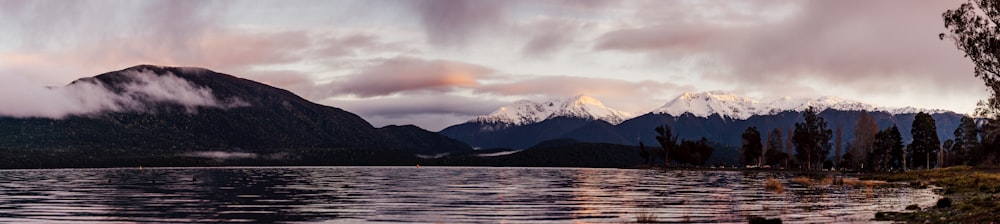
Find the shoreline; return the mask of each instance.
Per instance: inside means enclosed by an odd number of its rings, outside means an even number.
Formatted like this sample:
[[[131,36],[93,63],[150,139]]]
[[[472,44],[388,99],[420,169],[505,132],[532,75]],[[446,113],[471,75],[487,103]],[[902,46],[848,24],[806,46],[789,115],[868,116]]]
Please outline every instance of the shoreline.
[[[909,182],[912,187],[940,187],[934,192],[942,197],[935,205],[925,208],[917,208],[912,211],[896,212],[877,212],[874,221],[891,221],[912,223],[917,222],[946,223],[995,223],[1000,222],[1000,184],[1000,170],[990,169],[979,169],[966,166],[959,166],[926,170],[920,170],[903,173],[874,176],[874,178],[893,182]]]

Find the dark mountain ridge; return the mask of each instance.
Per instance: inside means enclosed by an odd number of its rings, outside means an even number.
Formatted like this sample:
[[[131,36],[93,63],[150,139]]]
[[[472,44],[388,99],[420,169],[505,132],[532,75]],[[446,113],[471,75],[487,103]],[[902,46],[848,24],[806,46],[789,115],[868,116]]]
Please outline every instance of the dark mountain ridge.
[[[655,137],[654,127],[661,125],[668,124],[681,139],[696,140],[703,137],[726,146],[737,147],[742,143],[741,135],[748,127],[756,126],[764,139],[775,128],[781,129],[783,140],[789,137],[789,128],[794,129],[794,124],[802,121],[802,112],[786,111],[771,115],[754,115],[744,120],[722,117],[717,114],[701,117],[688,113],[677,116],[661,113],[657,114],[649,113],[627,120],[617,125],[612,125],[602,121],[563,117],[532,124],[517,126],[509,125],[504,129],[486,128],[504,125],[469,122],[445,128],[440,133],[465,142],[474,147],[489,148],[509,148],[522,149],[548,140],[566,138],[587,142],[629,145],[638,145],[640,140],[647,145],[658,146]],[[844,145],[854,139],[854,128],[861,111],[850,111],[827,109],[818,114],[826,120],[829,129],[835,132],[839,123],[842,130]],[[910,128],[916,114],[891,114],[887,112],[876,111],[867,113],[873,116],[881,129],[896,125],[902,134],[905,142],[911,141]],[[938,136],[942,141],[953,138],[953,132],[960,122],[962,115],[952,112],[931,114],[936,121]]]
[[[60,119],[0,117],[0,149],[110,149],[133,150],[173,150],[177,151],[210,150],[258,152],[297,148],[320,149],[385,150],[418,153],[434,153],[472,150],[466,144],[413,126],[376,128],[358,116],[338,108],[313,103],[288,91],[245,79],[200,68],[168,67],[149,65],[140,65],[74,81],[69,86],[90,84],[100,86],[120,95],[133,94],[126,97],[135,100],[123,105],[133,109],[69,116]],[[134,94],[129,91],[135,84],[151,76],[179,78],[215,97],[214,105],[191,106],[181,103],[159,100],[153,95]],[[182,102],[189,93],[170,92]]]

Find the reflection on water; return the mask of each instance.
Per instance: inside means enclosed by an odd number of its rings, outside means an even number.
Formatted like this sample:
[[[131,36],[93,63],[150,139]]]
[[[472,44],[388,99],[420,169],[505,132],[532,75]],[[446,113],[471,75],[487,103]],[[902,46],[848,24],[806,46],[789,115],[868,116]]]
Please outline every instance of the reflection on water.
[[[717,172],[558,168],[489,168],[337,167],[312,168],[208,168],[12,170],[0,171],[0,222],[78,223],[83,222],[341,222],[506,222],[510,223],[541,222],[629,222],[642,213],[654,214],[660,222],[745,222],[747,215],[781,217],[784,221],[821,222],[869,221],[876,211],[899,210],[910,204],[931,205],[937,197],[929,191],[900,188],[857,189],[845,187],[808,188],[786,183],[786,192],[778,194],[764,191],[763,183],[767,176],[781,174],[721,171]]]

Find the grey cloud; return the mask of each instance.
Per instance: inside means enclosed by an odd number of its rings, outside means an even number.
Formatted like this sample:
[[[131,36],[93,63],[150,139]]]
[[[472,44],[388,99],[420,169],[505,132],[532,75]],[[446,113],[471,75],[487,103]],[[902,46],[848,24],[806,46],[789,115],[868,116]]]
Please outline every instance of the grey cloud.
[[[573,39],[583,26],[587,26],[582,22],[565,19],[548,19],[530,24],[524,29],[523,33],[533,33],[522,48],[523,55],[532,56],[542,56],[550,54],[568,45]]]
[[[673,15],[683,17],[652,21],[642,26],[622,29],[605,33],[594,46],[596,50],[617,50],[651,55],[650,60],[662,60],[693,55],[708,56],[702,70],[716,70],[722,67],[723,72],[707,73],[704,78],[725,83],[739,83],[741,88],[770,92],[781,92],[788,83],[805,85],[850,86],[850,90],[860,93],[901,93],[900,88],[916,88],[939,87],[953,91],[970,91],[968,86],[978,84],[971,74],[971,66],[949,42],[938,40],[936,34],[944,31],[940,15],[944,10],[958,6],[961,2],[949,1],[818,1],[779,2],[746,2],[750,5],[792,4],[795,11],[783,19],[764,18],[753,15],[734,14],[732,18],[706,18],[701,15]],[[747,23],[741,23],[740,17],[756,18]]]
[[[427,35],[429,43],[436,46],[458,46],[466,44],[470,39],[488,32],[498,24],[502,23],[507,4],[501,1],[452,0],[421,0],[412,2]]]
[[[0,58],[10,55],[17,57],[42,58],[48,61],[60,61],[62,70],[43,68],[34,64],[20,64],[16,62],[0,62],[8,70],[39,70],[33,73],[57,74],[66,70],[76,70],[74,76],[104,72],[109,68],[127,67],[137,64],[154,64],[204,67],[222,70],[240,70],[256,66],[289,63],[307,58],[301,51],[312,46],[311,36],[306,31],[260,31],[227,26],[223,24],[227,6],[224,2],[179,0],[175,1],[110,2],[91,1],[57,2],[36,1],[20,2],[13,7],[0,7],[0,18],[18,23],[5,25],[0,21],[0,27],[16,29],[21,39],[39,43],[22,43],[15,46],[21,50],[0,53]],[[22,69],[17,67],[36,67]]]
[[[399,42],[384,42],[381,37],[376,35],[363,33],[356,33],[352,34],[347,34],[335,35],[314,41],[322,47],[310,53],[313,57],[334,59],[346,57],[361,56],[386,52],[418,52],[416,49],[412,48],[405,43]]]

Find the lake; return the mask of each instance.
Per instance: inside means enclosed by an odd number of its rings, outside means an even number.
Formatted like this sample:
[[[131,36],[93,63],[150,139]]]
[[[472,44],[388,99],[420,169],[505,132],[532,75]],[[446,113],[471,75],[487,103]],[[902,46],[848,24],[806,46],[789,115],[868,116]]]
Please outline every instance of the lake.
[[[126,222],[203,223],[227,222],[346,223],[368,222],[473,223],[489,222],[524,223],[563,223],[572,222],[611,223],[634,222],[639,215],[654,215],[659,222],[746,222],[748,215],[782,218],[786,222],[868,222],[877,211],[902,211],[905,206],[913,204],[929,207],[939,198],[931,190],[890,187],[870,189],[834,186],[806,187],[786,182],[792,174],[778,173],[729,171],[671,171],[614,169],[558,168],[400,167],[236,167],[230,168],[60,169],[38,170],[0,170],[0,222],[35,223]],[[777,193],[764,191],[764,180],[769,176],[785,177],[785,192]]]

